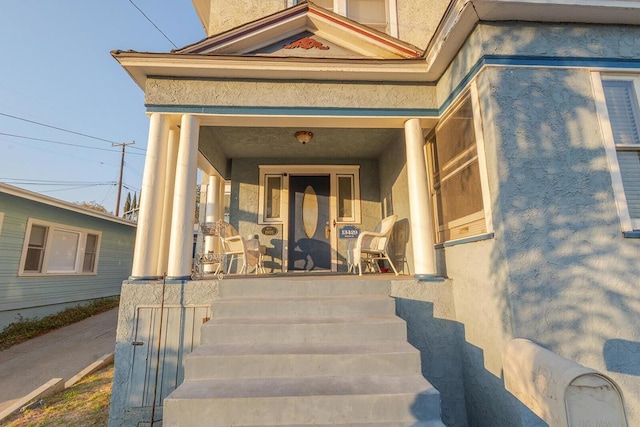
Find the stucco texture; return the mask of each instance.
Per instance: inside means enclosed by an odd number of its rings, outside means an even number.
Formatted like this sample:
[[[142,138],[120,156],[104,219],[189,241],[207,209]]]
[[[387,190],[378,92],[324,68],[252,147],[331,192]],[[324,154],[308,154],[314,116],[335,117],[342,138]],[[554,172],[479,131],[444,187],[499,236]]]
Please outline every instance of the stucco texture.
[[[406,166],[406,150],[404,136],[400,135],[387,148],[379,157],[380,173],[380,189],[382,213],[384,217],[394,214],[399,217],[392,233],[392,238],[389,244],[390,254],[395,260],[396,268],[406,274],[411,274],[413,263],[413,242],[411,233],[409,197],[408,190],[408,178]],[[403,252],[406,257],[406,265],[401,265]]]
[[[427,2],[419,0],[405,1],[397,1],[398,29],[398,33],[399,39],[403,40],[423,49],[426,48],[436,29],[450,1],[451,0],[432,0]]]
[[[527,338],[562,356],[602,372],[614,379],[623,391],[630,425],[640,425],[640,328],[637,321],[640,303],[636,287],[640,273],[638,240],[622,237],[595,107],[588,69],[570,69],[490,68],[483,71],[478,79],[496,239],[446,248],[445,256],[448,276],[452,278],[457,318],[465,327],[464,357],[467,409],[473,426],[525,426],[517,400],[503,390],[501,375],[501,353],[505,343],[513,337]]]
[[[203,307],[210,312],[210,305],[218,296],[218,281],[192,281],[184,283],[167,283],[163,294],[163,286],[161,282],[129,282],[125,281],[122,286],[115,346],[115,367],[110,408],[109,427],[116,427],[137,425],[141,422],[148,422],[151,414],[151,408],[147,406],[141,407],[129,407],[128,400],[130,394],[140,397],[143,393],[140,389],[145,386],[144,381],[136,382],[131,378],[144,376],[144,366],[138,366],[143,372],[132,373],[134,362],[134,350],[139,347],[143,351],[148,351],[149,357],[154,354],[149,347],[156,343],[146,342],[137,348],[132,345],[135,340],[140,338],[137,331],[139,308],[159,309],[164,302],[165,313],[187,307]],[[184,330],[186,321],[175,323],[173,329],[169,320],[165,320],[163,334],[165,355],[178,351],[177,361],[181,367],[183,357],[190,351],[180,350],[180,343],[189,332]],[[156,374],[152,361],[147,361],[150,365],[146,375],[151,376]],[[156,419],[161,419],[162,410],[161,403],[156,410]],[[200,319],[194,319],[194,323],[199,323]],[[140,334],[144,336],[144,331]]]
[[[232,1],[222,0],[211,0],[208,34],[217,34],[269,15],[284,9],[286,6],[286,1],[280,0],[262,0],[258,2],[254,0],[236,0]]]
[[[437,102],[440,107],[450,96],[484,55],[549,57],[547,58],[606,58],[627,59],[640,57],[640,28],[628,26],[573,24],[552,24],[512,22],[491,23],[481,22],[469,36],[456,56],[438,81],[437,88]]]
[[[424,84],[397,84],[287,81],[251,81],[241,80],[229,81],[207,80],[177,80],[151,78],[147,80],[145,92],[147,105],[225,106],[274,107],[290,106],[295,107],[392,108],[436,108],[435,86]]]

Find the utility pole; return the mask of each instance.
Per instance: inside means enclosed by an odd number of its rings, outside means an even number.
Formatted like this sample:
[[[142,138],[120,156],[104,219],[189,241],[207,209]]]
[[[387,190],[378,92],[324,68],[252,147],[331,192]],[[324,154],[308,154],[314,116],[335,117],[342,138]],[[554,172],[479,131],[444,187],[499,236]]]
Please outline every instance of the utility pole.
[[[135,144],[135,140],[131,142],[121,143],[112,143],[112,146],[122,146],[122,152],[120,169],[118,187],[117,198],[116,202],[115,215],[119,217],[119,211],[121,194],[123,175],[124,164],[125,152],[125,148],[127,145],[131,145]]]

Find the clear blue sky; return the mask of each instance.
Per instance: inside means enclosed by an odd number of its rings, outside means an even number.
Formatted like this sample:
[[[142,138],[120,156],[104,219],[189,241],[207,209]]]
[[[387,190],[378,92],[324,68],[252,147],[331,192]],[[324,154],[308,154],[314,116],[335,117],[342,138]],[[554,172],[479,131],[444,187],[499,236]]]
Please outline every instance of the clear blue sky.
[[[124,188],[120,212],[128,191],[140,191],[148,132],[148,119],[145,113],[143,92],[109,54],[114,49],[154,52],[167,52],[175,47],[127,0],[3,0],[0,4],[0,181],[71,202],[95,201],[113,212],[115,208],[121,151],[108,142],[56,130],[13,118],[8,115],[61,128],[114,142],[135,141],[135,145],[127,148],[123,181],[131,190]],[[206,36],[189,0],[133,0],[136,5],[180,48]],[[28,139],[23,137],[42,139],[97,148],[89,149]],[[68,183],[64,185],[49,185],[60,180]],[[36,185],[26,183],[38,181],[49,183]]]

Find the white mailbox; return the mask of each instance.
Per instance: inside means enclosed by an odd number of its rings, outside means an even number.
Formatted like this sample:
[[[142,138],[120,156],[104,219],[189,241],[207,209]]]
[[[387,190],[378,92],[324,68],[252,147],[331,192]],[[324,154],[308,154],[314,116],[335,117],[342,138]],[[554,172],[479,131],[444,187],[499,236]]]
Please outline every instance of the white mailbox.
[[[505,387],[536,415],[553,427],[628,427],[621,392],[613,380],[596,371],[564,358],[526,339],[514,339],[506,345],[503,355],[503,367]]]

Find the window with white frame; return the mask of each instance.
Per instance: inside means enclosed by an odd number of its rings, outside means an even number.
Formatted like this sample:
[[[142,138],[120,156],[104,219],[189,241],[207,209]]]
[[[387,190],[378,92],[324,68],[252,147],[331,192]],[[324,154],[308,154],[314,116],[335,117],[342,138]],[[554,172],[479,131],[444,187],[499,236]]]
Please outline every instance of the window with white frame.
[[[337,174],[337,222],[356,222],[356,216],[355,183],[355,176],[352,174]]]
[[[60,274],[66,275],[85,274],[95,274],[97,270],[97,264],[101,234],[101,232],[36,220],[29,218],[20,266],[20,275],[29,275]]]
[[[0,235],[2,232],[4,216],[4,213],[2,212],[0,212]]]
[[[266,174],[263,179],[264,183],[263,218],[263,222],[283,222],[282,209],[282,198],[283,178],[283,174]]]
[[[361,223],[359,166],[349,165],[260,165],[259,170],[259,200],[258,223],[263,224],[281,224],[287,221],[289,208],[287,199],[288,189],[288,177],[292,175],[329,175],[331,183],[331,208],[335,215],[335,220],[339,223]]]
[[[629,231],[640,230],[640,133],[638,128],[640,121],[640,107],[638,101],[640,97],[640,76],[627,76],[603,75],[600,81],[604,100],[599,107],[599,114],[607,156],[610,168],[616,201],[622,224],[623,231]]]
[[[398,36],[397,23],[396,0],[314,0],[314,3],[326,9],[330,10],[347,17],[362,24],[396,37]]]

